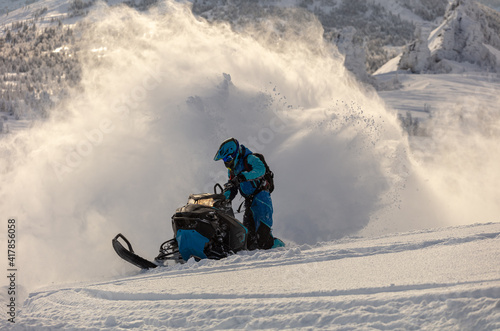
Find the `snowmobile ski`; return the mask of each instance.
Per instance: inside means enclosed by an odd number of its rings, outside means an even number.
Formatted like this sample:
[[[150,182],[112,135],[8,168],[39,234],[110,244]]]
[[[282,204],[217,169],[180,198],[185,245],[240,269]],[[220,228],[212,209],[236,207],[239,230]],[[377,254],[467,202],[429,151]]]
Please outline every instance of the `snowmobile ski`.
[[[112,244],[114,249],[119,256],[126,261],[142,269],[149,269],[156,268],[158,265],[135,254],[134,250],[133,250],[132,246],[125,236],[120,233],[112,239]],[[127,245],[128,249],[124,247],[118,239],[120,238],[124,240]]]

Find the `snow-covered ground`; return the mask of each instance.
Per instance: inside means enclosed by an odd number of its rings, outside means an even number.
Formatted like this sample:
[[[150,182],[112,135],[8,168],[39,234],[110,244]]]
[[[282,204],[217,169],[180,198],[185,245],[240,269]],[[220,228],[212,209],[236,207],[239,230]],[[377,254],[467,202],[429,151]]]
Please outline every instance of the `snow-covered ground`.
[[[68,16],[69,9],[71,1],[57,0],[39,0],[27,5],[21,1],[14,2],[10,0],[10,4],[6,3],[5,5],[11,6],[7,13],[0,16],[0,25],[4,27],[8,27],[8,25],[16,22],[32,20],[35,13],[43,13],[40,17],[40,19],[38,23],[40,27],[45,27],[51,24],[52,21],[58,19],[65,20]],[[69,19],[66,23],[70,23]]]
[[[197,263],[190,259],[187,264],[145,272],[130,272],[131,275],[105,281],[57,286],[31,292],[19,316],[17,326],[23,330],[112,330],[135,329],[151,330],[276,329],[376,330],[500,330],[500,222],[410,232],[371,238],[350,238],[313,245],[292,246],[268,251],[244,252],[220,261],[202,261]]]
[[[440,108],[457,109],[462,107],[465,100],[469,100],[474,99],[480,102],[493,105],[497,100],[497,93],[500,89],[500,75],[496,73],[470,72],[466,71],[460,74],[423,74],[415,75],[404,72],[392,72],[385,74],[376,74],[377,81],[386,82],[389,84],[398,84],[401,86],[392,90],[378,92],[387,105],[401,112],[405,112],[410,111],[417,115],[422,112],[427,112],[434,108]]]

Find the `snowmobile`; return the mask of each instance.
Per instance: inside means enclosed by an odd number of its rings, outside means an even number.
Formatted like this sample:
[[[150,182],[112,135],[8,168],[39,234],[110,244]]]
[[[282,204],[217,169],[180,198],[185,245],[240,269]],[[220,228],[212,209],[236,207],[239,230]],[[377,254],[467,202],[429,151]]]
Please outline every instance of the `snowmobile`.
[[[243,250],[247,250],[247,243],[248,231],[239,220],[235,218],[231,203],[223,194],[223,187],[217,183],[214,187],[214,193],[190,194],[187,204],[177,209],[171,219],[174,238],[163,242],[160,246],[158,255],[153,262],[143,258],[135,253],[131,244],[125,236],[119,233],[112,240],[113,248],[121,258],[142,269],[150,269],[167,265],[170,260],[179,263],[184,263],[192,257],[196,260],[207,259],[221,259]],[[273,248],[286,246],[280,239],[275,238]],[[120,240],[124,241],[127,247],[122,244]]]

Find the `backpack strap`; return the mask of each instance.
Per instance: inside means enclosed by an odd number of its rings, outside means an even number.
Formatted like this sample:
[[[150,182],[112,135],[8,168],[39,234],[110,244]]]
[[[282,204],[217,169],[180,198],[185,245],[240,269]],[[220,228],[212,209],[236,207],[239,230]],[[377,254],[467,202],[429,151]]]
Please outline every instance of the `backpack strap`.
[[[259,182],[258,186],[254,186],[257,188],[255,189],[266,190],[270,192],[268,193],[272,193],[274,189],[274,185],[273,181],[274,177],[274,174],[270,169],[263,155],[259,153],[252,153],[246,156],[252,155],[256,157],[262,162],[265,167],[265,172],[262,176],[255,179],[254,181],[259,181]],[[251,165],[249,165],[247,160],[245,156],[244,163],[244,167],[245,171],[250,171],[252,170]]]

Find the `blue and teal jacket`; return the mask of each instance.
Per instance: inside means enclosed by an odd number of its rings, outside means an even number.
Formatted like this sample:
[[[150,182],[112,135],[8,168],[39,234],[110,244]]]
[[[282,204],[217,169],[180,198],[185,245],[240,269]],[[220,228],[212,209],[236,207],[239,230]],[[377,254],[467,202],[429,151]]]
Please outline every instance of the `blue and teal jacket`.
[[[239,185],[239,193],[245,198],[249,197],[259,188],[262,183],[263,177],[266,172],[266,168],[263,162],[258,157],[253,155],[251,151],[243,145],[240,145],[240,149],[235,164],[234,169],[228,169],[229,180],[241,174],[245,177],[245,181],[242,181]],[[237,195],[238,188],[234,187],[224,193],[226,197],[231,200]]]

